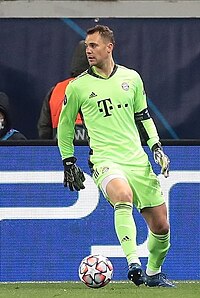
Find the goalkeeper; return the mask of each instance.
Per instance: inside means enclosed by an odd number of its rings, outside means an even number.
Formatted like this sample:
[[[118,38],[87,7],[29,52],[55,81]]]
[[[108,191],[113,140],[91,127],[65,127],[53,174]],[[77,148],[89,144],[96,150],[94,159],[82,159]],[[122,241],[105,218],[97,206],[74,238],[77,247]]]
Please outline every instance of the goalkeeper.
[[[127,259],[128,267],[128,278],[138,286],[142,284],[151,287],[175,287],[161,270],[164,261],[170,246],[170,235],[169,224],[167,220],[167,210],[158,179],[154,173],[147,156],[141,144],[140,133],[151,149],[156,163],[160,164],[162,174],[167,178],[169,173],[169,159],[164,153],[160,143],[156,128],[152,119],[149,114],[142,79],[136,71],[115,64],[112,55],[115,42],[113,32],[106,26],[98,25],[92,28],[88,29],[85,41],[87,57],[90,67],[67,86],[65,99],[58,125],[58,144],[64,167],[64,183],[71,191],[84,189],[84,175],[82,171],[76,164],[73,142],[74,138],[74,125],[77,114],[81,110],[88,133],[90,149],[90,158],[89,162],[94,180],[103,193],[105,197],[114,207],[114,223],[117,236]],[[137,255],[136,234],[135,222],[132,213],[134,205],[138,209],[148,225],[149,231],[148,244],[149,254],[146,271],[141,267],[141,263]]]

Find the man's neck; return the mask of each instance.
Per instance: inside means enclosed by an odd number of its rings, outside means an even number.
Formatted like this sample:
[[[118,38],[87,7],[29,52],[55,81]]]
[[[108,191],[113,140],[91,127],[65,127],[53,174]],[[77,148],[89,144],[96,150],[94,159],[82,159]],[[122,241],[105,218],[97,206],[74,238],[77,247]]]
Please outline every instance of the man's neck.
[[[111,74],[113,72],[114,66],[115,65],[113,60],[112,60],[110,61],[108,62],[110,63],[105,64],[101,67],[94,66],[93,68],[94,72],[98,74],[99,75],[104,78],[108,78]]]

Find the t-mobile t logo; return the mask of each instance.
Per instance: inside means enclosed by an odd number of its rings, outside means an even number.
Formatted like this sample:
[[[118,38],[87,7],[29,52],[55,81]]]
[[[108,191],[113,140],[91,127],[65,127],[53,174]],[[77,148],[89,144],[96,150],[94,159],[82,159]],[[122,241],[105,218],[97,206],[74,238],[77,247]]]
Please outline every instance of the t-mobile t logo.
[[[112,104],[111,99],[104,99],[97,102],[98,103],[99,111],[102,113],[104,113],[104,117],[110,116],[113,115],[108,112],[113,109],[113,108]]]

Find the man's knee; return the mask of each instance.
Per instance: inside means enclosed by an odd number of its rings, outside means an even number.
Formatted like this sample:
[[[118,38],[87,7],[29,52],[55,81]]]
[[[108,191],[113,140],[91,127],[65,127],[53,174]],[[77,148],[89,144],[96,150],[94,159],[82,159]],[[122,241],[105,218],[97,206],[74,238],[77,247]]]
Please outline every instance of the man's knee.
[[[165,222],[157,223],[159,222],[153,224],[151,231],[152,229],[152,232],[158,235],[164,235],[168,234],[169,230],[169,224],[166,220]]]
[[[133,196],[131,191],[124,189],[122,190],[121,190],[116,193],[116,197],[115,198],[116,202],[127,202],[132,203],[133,201]]]

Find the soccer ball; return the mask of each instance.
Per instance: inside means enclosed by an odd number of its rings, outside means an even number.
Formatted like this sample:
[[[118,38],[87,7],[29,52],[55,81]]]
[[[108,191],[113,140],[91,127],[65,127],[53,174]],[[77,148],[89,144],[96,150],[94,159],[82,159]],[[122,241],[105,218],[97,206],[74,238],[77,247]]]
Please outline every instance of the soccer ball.
[[[87,286],[93,288],[98,288],[103,287],[109,283],[112,278],[113,274],[113,268],[112,264],[108,258],[101,255],[89,255],[82,260],[79,267],[79,276],[81,281]]]

